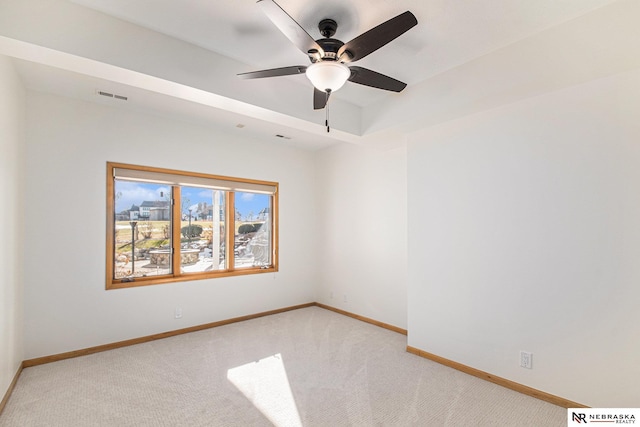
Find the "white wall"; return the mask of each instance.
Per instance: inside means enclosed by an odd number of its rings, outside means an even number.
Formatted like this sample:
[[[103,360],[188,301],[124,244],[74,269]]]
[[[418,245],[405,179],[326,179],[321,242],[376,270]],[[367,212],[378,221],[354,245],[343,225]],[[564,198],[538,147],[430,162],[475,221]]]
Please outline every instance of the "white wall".
[[[321,255],[319,267],[320,284],[317,298],[319,302],[406,329],[407,294],[406,279],[407,262],[406,243],[407,236],[406,223],[406,148],[383,151],[354,145],[342,144],[326,148],[317,154],[318,220],[318,242]]]
[[[23,205],[21,201],[24,164],[23,163],[25,92],[10,59],[0,55],[0,127],[0,199],[2,203],[0,210],[0,399],[4,396],[23,359],[23,304],[21,274],[21,256],[23,233]]]
[[[25,359],[58,353],[314,301],[316,284],[314,277],[316,251],[312,226],[315,222],[314,166],[312,152],[264,141],[243,139],[241,129],[233,134],[225,134],[215,129],[122,109],[28,91],[25,212],[26,231],[25,288]],[[106,161],[112,161],[280,182],[280,272],[105,291],[105,235]],[[175,321],[173,314],[176,306],[183,308],[183,318]]]
[[[409,345],[441,356],[586,405],[601,407],[636,407],[640,401],[640,311],[637,306],[640,296],[640,120],[640,72],[636,71],[587,83],[452,122],[415,136],[408,146],[409,284]],[[534,353],[532,371],[518,367],[520,349]]]

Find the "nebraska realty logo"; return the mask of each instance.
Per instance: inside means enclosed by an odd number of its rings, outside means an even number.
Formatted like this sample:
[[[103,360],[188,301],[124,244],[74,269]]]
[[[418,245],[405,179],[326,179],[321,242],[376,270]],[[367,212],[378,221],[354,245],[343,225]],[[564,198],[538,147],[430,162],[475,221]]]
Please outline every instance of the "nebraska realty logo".
[[[605,424],[636,424],[636,420],[640,417],[640,408],[570,408],[567,410],[568,422],[568,426],[580,425],[592,423]]]

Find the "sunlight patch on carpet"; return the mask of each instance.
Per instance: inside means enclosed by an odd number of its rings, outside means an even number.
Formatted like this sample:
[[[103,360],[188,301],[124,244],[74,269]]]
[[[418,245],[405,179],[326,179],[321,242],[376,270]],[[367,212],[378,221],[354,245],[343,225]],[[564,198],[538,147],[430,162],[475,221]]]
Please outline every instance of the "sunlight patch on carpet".
[[[266,417],[276,426],[302,426],[299,414],[283,362],[281,354],[274,355],[227,370],[227,379]]]

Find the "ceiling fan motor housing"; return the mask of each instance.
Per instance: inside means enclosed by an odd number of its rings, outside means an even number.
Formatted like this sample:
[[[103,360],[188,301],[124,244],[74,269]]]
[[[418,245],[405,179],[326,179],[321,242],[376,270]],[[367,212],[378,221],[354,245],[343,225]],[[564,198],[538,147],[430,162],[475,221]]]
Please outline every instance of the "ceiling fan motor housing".
[[[341,41],[336,39],[328,38],[320,39],[316,41],[322,48],[324,52],[324,56],[320,60],[338,60],[337,54],[339,49],[345,44]]]
[[[332,37],[336,32],[338,26],[335,20],[331,19],[323,19],[318,25],[319,31],[324,38],[316,40],[316,43],[321,47],[324,52],[324,56],[319,59],[315,52],[309,52],[312,62],[315,62],[323,60],[338,60],[338,50],[345,44],[341,41]]]

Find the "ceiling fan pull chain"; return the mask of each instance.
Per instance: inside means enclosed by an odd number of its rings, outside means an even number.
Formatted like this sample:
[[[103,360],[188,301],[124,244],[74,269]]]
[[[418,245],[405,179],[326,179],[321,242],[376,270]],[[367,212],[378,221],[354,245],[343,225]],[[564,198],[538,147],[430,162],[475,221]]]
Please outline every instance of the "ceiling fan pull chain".
[[[329,108],[328,103],[326,109],[326,114],[325,125],[328,133],[330,132],[329,121]]]
[[[328,89],[326,91],[326,106],[325,110],[326,114],[325,125],[327,129],[327,133],[331,132],[330,131],[329,120],[329,99],[331,91],[332,90]]]

